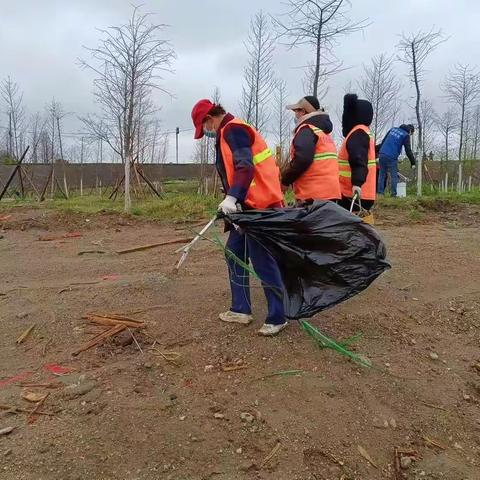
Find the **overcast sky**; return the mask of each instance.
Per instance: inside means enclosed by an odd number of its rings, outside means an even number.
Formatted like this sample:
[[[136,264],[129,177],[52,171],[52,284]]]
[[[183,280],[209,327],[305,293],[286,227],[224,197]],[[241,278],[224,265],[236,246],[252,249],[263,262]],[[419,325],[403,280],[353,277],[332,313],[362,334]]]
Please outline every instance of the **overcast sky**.
[[[96,110],[92,94],[92,75],[78,67],[78,57],[89,58],[83,46],[96,46],[100,35],[97,29],[124,23],[132,12],[131,2],[127,0],[0,0],[0,77],[10,76],[23,88],[25,105],[29,113],[42,109],[53,96],[64,105],[65,110],[79,115]],[[196,100],[210,96],[215,86],[220,88],[223,105],[233,113],[237,112],[242,83],[242,73],[246,60],[243,42],[248,32],[250,17],[260,9],[272,14],[284,12],[286,7],[277,0],[244,0],[240,1],[214,0],[142,0],[143,9],[156,14],[155,19],[170,26],[164,36],[172,42],[177,54],[172,73],[166,74],[162,86],[173,94],[174,98],[163,95],[155,95],[162,108],[161,116],[165,130],[191,128],[190,110]],[[435,101],[440,111],[443,107],[439,83],[455,62],[479,64],[480,40],[479,28],[480,0],[403,0],[399,1],[375,0],[354,0],[351,15],[354,21],[369,17],[371,24],[366,30],[342,39],[336,51],[336,56],[351,68],[331,79],[329,93],[324,103],[331,112],[333,121],[338,121],[336,114],[339,110],[346,85],[355,85],[361,72],[361,65],[380,53],[394,53],[399,34],[420,29],[427,30],[434,26],[443,29],[449,40],[438,48],[427,61],[428,73],[424,89],[425,96]],[[301,72],[296,67],[304,65],[311,53],[307,48],[288,51],[279,44],[275,57],[277,74],[287,81],[291,100],[296,101],[303,93]],[[412,89],[405,76],[405,67],[399,63],[396,68],[403,82],[404,116],[411,120]],[[193,144],[190,132],[183,132],[180,141],[181,158],[189,160]],[[82,132],[82,126],[74,114],[66,120],[65,130]],[[168,161],[174,161],[173,141]],[[5,115],[1,116],[0,125],[5,125]]]

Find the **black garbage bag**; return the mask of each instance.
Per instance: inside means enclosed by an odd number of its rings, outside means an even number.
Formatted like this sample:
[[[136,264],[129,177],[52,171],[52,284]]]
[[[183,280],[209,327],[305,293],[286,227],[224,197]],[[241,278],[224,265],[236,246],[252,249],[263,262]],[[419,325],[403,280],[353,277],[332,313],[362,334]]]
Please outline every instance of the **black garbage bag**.
[[[381,273],[391,267],[386,260],[386,247],[375,229],[356,216],[332,202],[326,201],[318,201],[306,207],[247,211],[228,215],[228,220],[239,227],[252,239],[262,244],[276,260],[279,266],[285,287],[284,300],[287,318],[292,319],[308,318],[319,312],[346,300],[367,288]]]

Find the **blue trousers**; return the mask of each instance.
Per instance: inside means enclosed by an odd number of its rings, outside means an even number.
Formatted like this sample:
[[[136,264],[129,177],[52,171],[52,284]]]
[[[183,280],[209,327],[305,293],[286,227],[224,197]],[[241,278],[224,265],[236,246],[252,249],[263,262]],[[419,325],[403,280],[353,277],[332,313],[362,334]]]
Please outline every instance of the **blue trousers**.
[[[266,323],[273,324],[281,324],[285,322],[285,317],[283,301],[283,283],[277,263],[263,246],[247,236],[232,229],[226,245],[227,249],[240,259],[247,264],[251,261],[254,270],[261,280],[268,306],[268,312]],[[251,314],[251,308],[249,278],[249,273],[232,258],[226,257],[227,261],[232,298],[231,311],[239,313]]]
[[[397,196],[398,171],[397,160],[380,154],[379,159],[379,174],[377,188],[377,194],[384,194],[385,186],[385,182],[388,172],[390,172],[391,186],[391,193],[393,197]]]

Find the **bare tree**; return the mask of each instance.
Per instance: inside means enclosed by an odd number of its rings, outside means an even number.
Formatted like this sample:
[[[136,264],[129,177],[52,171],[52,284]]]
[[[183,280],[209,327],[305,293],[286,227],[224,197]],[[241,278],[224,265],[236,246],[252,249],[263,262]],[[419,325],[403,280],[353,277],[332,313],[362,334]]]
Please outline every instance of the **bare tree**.
[[[469,149],[471,142],[473,139],[473,119],[472,112],[468,111],[465,114],[464,124],[463,143],[462,153],[463,157],[462,159],[464,162],[468,159],[469,153]]]
[[[269,18],[260,10],[252,19],[250,25],[250,31],[245,45],[248,55],[248,63],[244,70],[244,82],[241,103],[241,112],[245,120],[260,131],[264,130],[269,119],[268,103],[273,91],[275,83],[275,79],[273,71],[273,66],[274,38],[270,31]]]
[[[422,120],[423,127],[422,132],[422,140],[423,150],[426,155],[429,152],[433,149],[434,139],[435,132],[434,132],[436,113],[434,109],[432,101],[425,98],[421,100],[420,107],[420,112]]]
[[[168,139],[169,137],[167,132],[162,132],[161,127],[161,120],[156,119],[150,123],[148,131],[145,136],[146,140],[145,140],[148,150],[146,148],[144,155],[143,163],[149,158],[149,163],[165,163],[168,151]]]
[[[478,149],[480,137],[480,105],[477,105],[473,111],[473,136],[472,159],[474,160],[478,160],[477,153],[478,155]]]
[[[204,136],[199,142],[196,142],[195,149],[193,155],[193,160],[201,165],[200,169],[198,193],[205,195],[209,194],[209,175],[210,169],[207,165],[215,162],[216,148],[216,143],[215,139]],[[221,95],[219,87],[215,87],[212,93],[212,102],[217,105],[221,103]],[[215,193],[215,186],[217,182],[217,174],[215,170],[213,180],[213,193]]]
[[[93,71],[97,77],[94,82],[94,92],[95,98],[101,109],[101,113],[84,118],[83,121],[93,136],[106,142],[120,157],[125,166],[125,211],[129,212],[131,207],[130,188],[130,169],[135,159],[139,157],[141,147],[138,141],[138,131],[141,127],[141,123],[155,113],[151,100],[153,89],[163,90],[159,85],[161,72],[170,71],[171,62],[175,55],[168,41],[158,37],[167,25],[151,23],[149,14],[142,14],[136,6],[128,23],[101,31],[103,38],[97,48],[87,48],[92,57],[92,64],[82,60],[80,65]]]
[[[458,155],[459,162],[462,160],[462,151],[464,147],[464,143],[465,123],[467,111],[480,96],[480,74],[468,65],[457,64],[452,71],[448,74],[442,87],[447,96],[452,102],[458,106],[460,115],[460,120],[459,127],[460,137]]]
[[[51,142],[49,134],[46,128],[42,128],[40,132],[39,147],[40,149],[41,163],[45,164],[49,163],[50,159],[50,148]]]
[[[351,2],[347,0],[287,0],[288,11],[274,20],[280,36],[287,39],[287,45],[291,48],[307,45],[314,48],[314,56],[307,68],[306,76],[309,81],[309,93],[319,98],[320,89],[328,77],[341,69],[342,63],[334,54],[333,47],[337,45],[340,37],[359,31],[368,25],[367,20],[355,21],[350,20],[348,13],[351,8]],[[286,21],[282,21],[282,17],[286,17]]]
[[[435,115],[435,121],[436,125],[442,135],[444,139],[445,157],[445,161],[448,162],[449,158],[450,146],[450,142],[451,136],[456,130],[458,126],[457,114],[454,109],[450,108],[441,115]]]
[[[12,77],[8,77],[3,80],[0,86],[0,92],[6,107],[6,111],[8,119],[8,139],[7,148],[9,155],[13,157],[17,160],[20,158],[23,148],[25,120],[25,111],[23,105],[23,94],[20,90],[19,85],[10,78]]]
[[[54,99],[46,106],[46,110],[48,117],[47,123],[49,124],[51,140],[51,160],[54,161],[56,156],[57,159],[63,159],[63,147],[62,140],[61,123],[63,119],[67,114],[64,110],[62,104]]]
[[[372,103],[374,115],[372,125],[372,130],[377,138],[382,137],[385,130],[391,126],[397,110],[398,110],[398,93],[401,87],[401,83],[398,79],[393,69],[394,56],[390,57],[383,53],[372,58],[370,65],[363,65],[363,77],[359,83],[359,87],[367,99]]]
[[[216,142],[214,138],[207,138],[206,143],[207,141],[207,148],[206,163],[215,163],[216,147]],[[212,93],[212,102],[217,105],[221,103],[221,93],[219,87],[216,85]]]
[[[30,123],[30,143],[32,146],[30,155],[30,159],[32,163],[38,163],[39,156],[38,155],[38,147],[40,140],[41,131],[43,130],[44,126],[44,122],[40,113],[38,112],[31,116]]]
[[[280,165],[283,165],[288,158],[289,145],[291,136],[292,124],[292,118],[291,113],[286,110],[287,100],[287,84],[283,79],[279,79],[276,84],[274,100],[275,104],[275,109],[274,116],[275,124],[274,131],[277,148],[280,148]]]
[[[425,72],[425,61],[438,45],[445,41],[442,31],[433,28],[427,32],[420,31],[409,34],[403,34],[400,42],[398,46],[400,53],[399,59],[405,63],[409,69],[409,77],[414,85],[416,92],[416,98],[415,109],[417,121],[417,156],[418,160],[417,179],[417,195],[422,195],[422,157],[425,152],[422,142],[423,136],[423,127],[421,115],[421,87]]]

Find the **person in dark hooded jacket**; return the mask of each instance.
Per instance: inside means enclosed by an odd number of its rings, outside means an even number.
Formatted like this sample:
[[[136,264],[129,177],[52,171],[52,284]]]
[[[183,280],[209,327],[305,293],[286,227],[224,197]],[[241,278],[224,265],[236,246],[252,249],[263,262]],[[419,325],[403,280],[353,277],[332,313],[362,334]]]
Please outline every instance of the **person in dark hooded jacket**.
[[[416,160],[412,152],[410,138],[414,131],[414,126],[410,124],[408,125],[402,124],[399,128],[395,127],[389,130],[383,140],[379,147],[377,147],[379,154],[379,172],[377,190],[378,194],[383,194],[386,186],[387,173],[390,172],[391,184],[391,193],[394,198],[397,194],[398,172],[398,168],[397,164],[399,156],[403,147],[413,169],[416,165]]]
[[[338,204],[349,210],[353,200],[358,198],[361,202],[362,207],[368,210],[373,206],[376,196],[376,181],[375,142],[369,128],[373,118],[373,109],[370,101],[359,99],[356,94],[346,94],[344,98],[344,108],[342,118],[342,133],[345,138],[339,151],[338,160],[340,171],[340,183],[342,198]],[[355,201],[354,211],[358,210],[358,201]]]
[[[338,177],[338,168],[336,147],[330,134],[333,130],[333,126],[328,114],[320,106],[318,99],[312,95],[301,98],[296,104],[286,106],[295,113],[296,126],[291,148],[291,159],[282,175],[281,180],[284,187],[292,185],[297,205],[314,200],[336,200],[340,198],[340,189]]]

